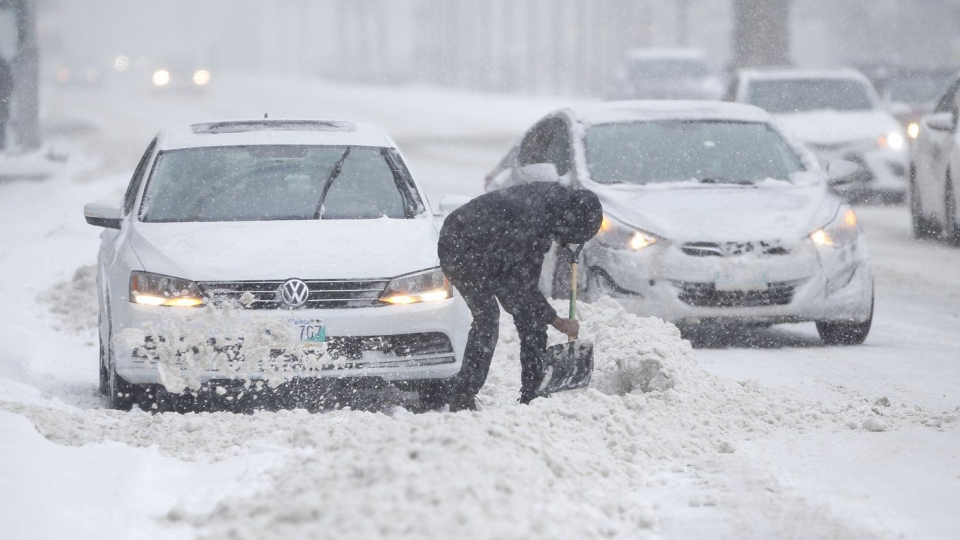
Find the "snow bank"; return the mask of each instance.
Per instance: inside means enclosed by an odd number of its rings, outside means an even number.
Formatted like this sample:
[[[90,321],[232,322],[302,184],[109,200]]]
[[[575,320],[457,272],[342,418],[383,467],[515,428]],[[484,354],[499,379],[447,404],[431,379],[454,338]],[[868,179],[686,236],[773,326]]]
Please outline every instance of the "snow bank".
[[[509,316],[501,319],[501,338],[478,412],[412,414],[399,407],[387,414],[342,410],[313,415],[301,410],[243,415],[224,413],[150,415],[142,412],[85,411],[47,400],[0,401],[0,409],[27,416],[44,436],[57,443],[75,446],[114,440],[138,447],[156,447],[161,453],[189,460],[220,461],[258,452],[275,452],[284,456],[283,464],[264,473],[263,489],[252,495],[226,497],[210,512],[181,503],[164,517],[171,527],[190,525],[207,528],[214,537],[247,538],[281,537],[293,540],[324,534],[342,538],[427,538],[469,536],[473,538],[655,538],[658,526],[655,491],[637,489],[662,482],[665,475],[684,471],[691,459],[734,453],[742,443],[774,434],[818,429],[837,430],[926,426],[940,428],[956,420],[957,411],[937,413],[855,397],[840,403],[804,402],[748,381],[740,383],[709,374],[698,367],[693,349],[670,323],[628,314],[613,300],[581,305],[582,336],[595,342],[596,371],[590,388],[534,401],[530,406],[517,405],[519,342]]]

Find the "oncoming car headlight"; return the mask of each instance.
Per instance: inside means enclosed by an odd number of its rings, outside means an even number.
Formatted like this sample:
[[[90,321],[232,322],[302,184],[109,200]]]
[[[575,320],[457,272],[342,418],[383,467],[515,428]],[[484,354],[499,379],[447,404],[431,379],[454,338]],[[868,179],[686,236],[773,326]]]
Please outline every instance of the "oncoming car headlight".
[[[637,229],[631,228],[617,222],[605,214],[600,229],[595,238],[600,244],[613,249],[628,250],[639,252],[653,245],[659,241],[659,237],[650,233]]]
[[[853,209],[847,206],[841,206],[836,216],[825,226],[809,234],[810,239],[818,246],[829,246],[840,247],[855,243],[858,233],[858,222],[857,217]]]
[[[895,150],[902,148],[905,142],[905,139],[902,133],[898,131],[893,131],[884,136],[880,137],[878,141],[879,146],[884,147],[888,147]]]
[[[380,301],[389,304],[408,304],[443,300],[452,297],[452,287],[439,268],[434,268],[398,277],[391,280],[380,297]]]
[[[196,307],[204,304],[205,300],[201,291],[195,282],[168,276],[146,272],[136,271],[131,273],[129,301],[138,304],[156,306],[185,307]]]

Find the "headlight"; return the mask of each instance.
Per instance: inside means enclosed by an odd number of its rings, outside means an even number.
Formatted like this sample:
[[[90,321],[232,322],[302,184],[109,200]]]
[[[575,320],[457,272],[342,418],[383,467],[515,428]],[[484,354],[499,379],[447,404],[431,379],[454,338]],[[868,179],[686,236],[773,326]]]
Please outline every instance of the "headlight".
[[[152,77],[153,84],[157,86],[165,86],[170,82],[171,78],[170,72],[164,69],[159,70],[155,71]]]
[[[884,147],[888,147],[892,149],[899,149],[903,147],[905,142],[904,136],[898,131],[893,131],[886,135],[881,137],[878,141],[879,146]]]
[[[919,136],[920,128],[919,123],[915,121],[911,121],[907,127],[907,134],[910,139],[915,139]]]
[[[858,234],[858,221],[855,212],[849,206],[841,206],[836,216],[825,226],[811,233],[809,236],[816,246],[829,246],[840,247],[854,243]]]
[[[203,86],[209,83],[211,76],[209,71],[205,69],[201,69],[194,72],[192,79],[193,83],[198,86]]]
[[[644,250],[659,241],[659,237],[650,233],[628,227],[615,221],[605,214],[601,226],[596,238],[600,244],[613,249],[630,250],[637,252]]]
[[[195,307],[203,305],[205,301],[202,293],[195,282],[173,277],[145,272],[135,271],[131,273],[129,301],[133,303],[156,306],[189,307]]]
[[[398,277],[390,281],[380,298],[381,302],[392,304],[408,304],[443,300],[452,297],[452,287],[439,268],[434,268]]]

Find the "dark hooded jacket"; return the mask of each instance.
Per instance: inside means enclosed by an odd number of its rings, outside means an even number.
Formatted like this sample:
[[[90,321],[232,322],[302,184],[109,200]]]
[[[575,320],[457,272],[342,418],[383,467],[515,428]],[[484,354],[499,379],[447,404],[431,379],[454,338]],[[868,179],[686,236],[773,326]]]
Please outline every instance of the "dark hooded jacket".
[[[602,209],[596,195],[586,190],[574,190],[552,182],[535,182],[486,193],[476,198],[451,213],[446,219],[441,230],[438,251],[442,267],[454,283],[467,281],[497,292],[498,296],[511,295],[523,303],[523,309],[531,319],[545,326],[553,321],[557,315],[538,288],[543,261],[553,242],[580,244],[592,238],[599,229],[602,219]]]

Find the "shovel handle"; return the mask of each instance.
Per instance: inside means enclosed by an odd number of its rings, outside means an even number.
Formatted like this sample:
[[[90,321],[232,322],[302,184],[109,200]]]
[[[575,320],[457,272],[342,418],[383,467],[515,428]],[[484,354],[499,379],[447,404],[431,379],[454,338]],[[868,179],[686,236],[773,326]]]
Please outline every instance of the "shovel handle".
[[[567,245],[567,249],[571,254],[571,290],[569,310],[569,319],[576,319],[576,306],[578,282],[578,259],[584,244],[580,244],[575,250]],[[568,336],[568,342],[572,342],[576,339],[571,336]]]

